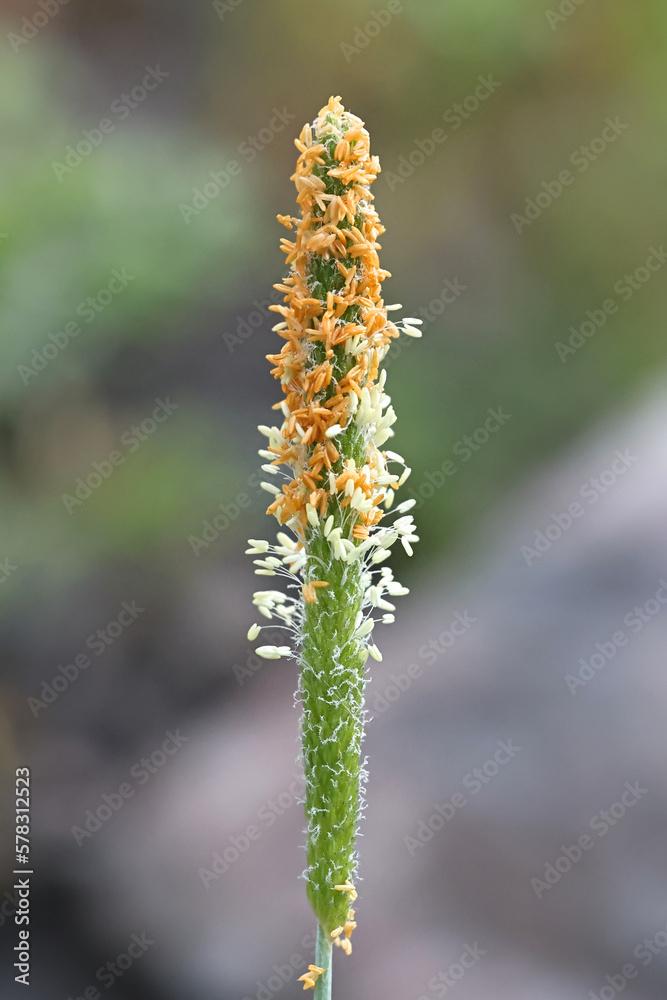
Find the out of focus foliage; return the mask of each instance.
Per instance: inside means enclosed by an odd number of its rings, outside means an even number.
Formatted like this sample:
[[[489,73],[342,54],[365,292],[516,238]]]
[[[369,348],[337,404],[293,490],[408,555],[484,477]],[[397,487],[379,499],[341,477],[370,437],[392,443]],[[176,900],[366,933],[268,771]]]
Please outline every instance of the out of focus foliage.
[[[83,70],[67,48],[46,44],[3,61],[0,95],[2,185],[0,216],[2,223],[0,410],[3,474],[0,484],[0,508],[5,535],[3,551],[19,568],[5,584],[5,593],[31,579],[30,569],[48,568],[52,586],[73,573],[85,575],[99,559],[154,551],[172,533],[184,542],[184,518],[194,497],[203,508],[214,505],[224,479],[225,449],[217,446],[206,405],[190,387],[176,399],[172,391],[180,381],[168,359],[200,321],[200,312],[228,291],[238,273],[239,251],[248,241],[249,212],[244,178],[237,178],[233,201],[213,200],[187,224],[178,205],[192,203],[194,189],[202,186],[224,158],[224,142],[153,120],[142,107],[114,134],[96,133],[97,147],[85,139],[98,124],[68,107],[52,81],[82,83]],[[122,435],[151,415],[157,397],[169,394],[178,408],[144,451],[119,444]],[[84,503],[66,506],[61,494],[74,495],[77,476],[85,477],[120,447],[124,462]],[[92,151],[80,158],[66,150],[81,144]],[[56,163],[74,164],[66,173],[53,169]],[[79,332],[67,337],[72,323]]]

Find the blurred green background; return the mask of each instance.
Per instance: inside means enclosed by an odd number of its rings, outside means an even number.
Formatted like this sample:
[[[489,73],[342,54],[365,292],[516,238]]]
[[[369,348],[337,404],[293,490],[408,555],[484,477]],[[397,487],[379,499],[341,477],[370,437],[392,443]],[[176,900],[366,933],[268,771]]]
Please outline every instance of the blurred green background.
[[[389,390],[400,419],[393,445],[411,464],[414,495],[496,407],[511,415],[492,444],[476,453],[416,513],[422,540],[416,561],[396,559],[396,574],[410,586],[418,575],[462,560],[484,518],[523,480],[650,380],[663,375],[667,352],[664,275],[658,269],[625,300],[615,284],[637,271],[665,237],[666,6],[658,1],[404,0],[399,4],[278,2],[152,3],[146,0],[40,5],[3,1],[3,57],[0,72],[0,301],[0,511],[7,572],[0,588],[4,712],[12,718],[7,753],[13,763],[17,745],[45,747],[66,731],[100,742],[111,756],[131,744],[140,728],[177,705],[193,713],[239,695],[232,665],[245,655],[253,576],[243,553],[245,538],[266,532],[263,495],[256,487],[258,431],[278,396],[264,355],[278,348],[267,303],[284,270],[275,214],[294,212],[294,137],[333,93],[365,121],[384,169],[373,190],[384,227],[381,262],[394,275],[385,285],[387,302],[402,302],[406,315],[426,315],[423,341],[407,343],[390,364]],[[149,610],[124,645],[117,678],[35,720],[25,701],[123,600],[135,597]],[[563,362],[556,348],[612,297],[620,307]],[[96,470],[95,485],[76,505],[63,499]],[[176,406],[165,421],[150,423],[159,399]],[[474,104],[480,76],[495,81],[493,93]],[[192,546],[224,506],[207,546]],[[421,162],[435,128],[447,136]],[[600,144],[608,119],[626,125]],[[450,302],[441,299],[447,280],[461,290]],[[517,230],[512,215],[535,215]],[[573,178],[554,196],[563,170]]]

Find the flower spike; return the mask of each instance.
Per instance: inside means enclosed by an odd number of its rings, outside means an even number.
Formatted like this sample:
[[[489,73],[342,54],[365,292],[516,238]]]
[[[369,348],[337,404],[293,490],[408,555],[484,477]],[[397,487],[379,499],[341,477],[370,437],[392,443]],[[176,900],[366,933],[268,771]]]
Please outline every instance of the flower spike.
[[[250,539],[258,575],[284,576],[289,580],[288,591],[258,591],[253,600],[260,614],[281,624],[292,635],[294,647],[262,646],[256,652],[267,659],[293,655],[300,663],[299,693],[303,708],[301,728],[307,826],[307,894],[319,923],[316,962],[301,979],[318,997],[330,992],[330,960],[332,943],[351,953],[357,861],[355,842],[366,773],[361,754],[365,717],[364,696],[367,657],[382,660],[373,632],[375,624],[394,622],[392,598],[407,593],[384,563],[398,540],[409,556],[417,538],[408,500],[390,511],[395,492],[411,472],[400,455],[383,447],[393,435],[396,416],[385,388],[386,373],[380,365],[399,333],[420,337],[419,320],[391,321],[388,314],[401,306],[385,306],[381,286],[390,273],[380,267],[377,240],[384,230],[374,208],[370,187],[380,171],[379,160],[370,154],[369,136],[362,122],[333,97],[295,141],[299,153],[294,180],[301,218],[279,215],[277,220],[291,232],[280,241],[290,273],[277,287],[284,302],[270,307],[280,318],[273,330],[284,343],[279,352],[267,355],[283,393],[274,409],[282,419],[278,425],[258,428],[266,439],[260,454],[273,481],[261,485],[273,497],[267,511],[280,525],[276,544]],[[261,628],[255,624],[248,635],[256,637]]]

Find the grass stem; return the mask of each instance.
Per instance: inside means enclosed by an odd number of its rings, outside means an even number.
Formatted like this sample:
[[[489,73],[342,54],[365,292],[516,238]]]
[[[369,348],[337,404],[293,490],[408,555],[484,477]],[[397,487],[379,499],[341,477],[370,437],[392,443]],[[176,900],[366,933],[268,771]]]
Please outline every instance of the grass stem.
[[[319,976],[315,985],[313,995],[313,1000],[331,1000],[332,993],[331,989],[332,967],[332,943],[331,939],[325,932],[320,924],[318,923],[317,931],[315,964],[324,970],[323,974]]]

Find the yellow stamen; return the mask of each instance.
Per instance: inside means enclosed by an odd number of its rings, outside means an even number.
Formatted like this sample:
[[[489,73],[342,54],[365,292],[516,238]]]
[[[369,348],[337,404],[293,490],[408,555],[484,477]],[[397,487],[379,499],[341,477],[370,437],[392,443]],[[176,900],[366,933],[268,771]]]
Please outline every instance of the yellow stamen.
[[[308,966],[309,971],[300,977],[298,981],[303,981],[304,983],[303,990],[314,989],[315,984],[320,975],[324,974],[324,969],[312,964]]]
[[[334,889],[338,891],[347,891],[350,895],[350,902],[354,902],[358,897],[356,890],[353,885],[348,882],[343,885],[335,885]]]

